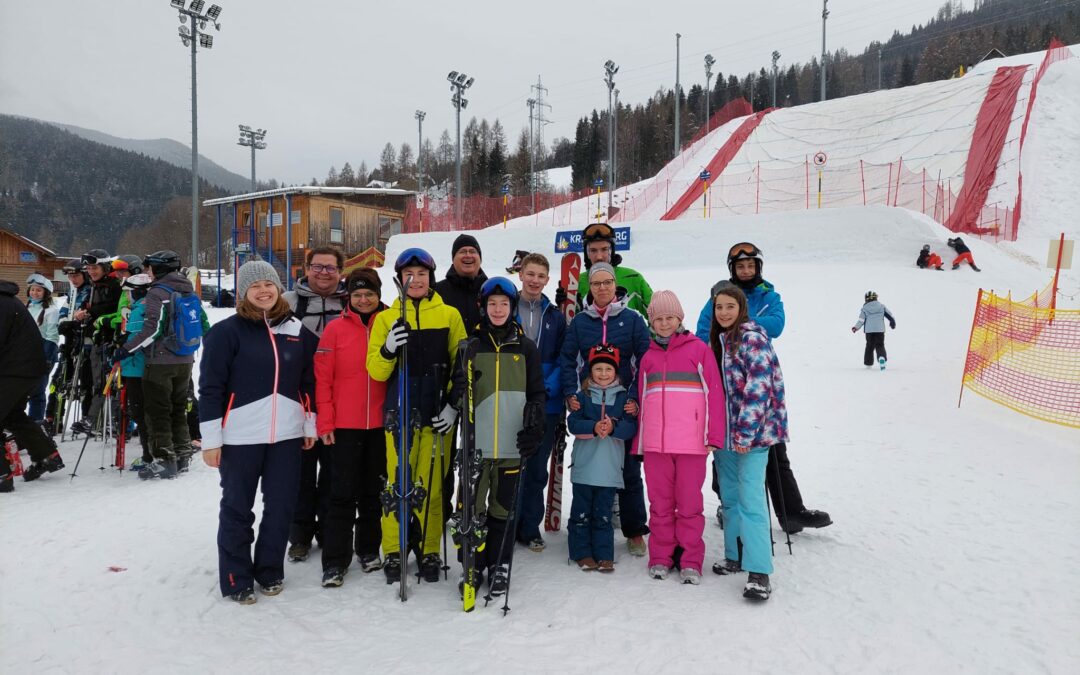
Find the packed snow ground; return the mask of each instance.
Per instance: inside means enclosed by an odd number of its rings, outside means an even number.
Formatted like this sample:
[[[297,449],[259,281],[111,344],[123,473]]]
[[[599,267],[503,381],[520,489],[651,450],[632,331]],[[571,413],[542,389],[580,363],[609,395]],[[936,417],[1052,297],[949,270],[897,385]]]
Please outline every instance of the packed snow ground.
[[[707,571],[700,587],[648,579],[645,559],[631,558],[618,534],[614,575],[584,574],[566,563],[566,532],[547,535],[548,549],[540,554],[517,549],[508,617],[494,606],[463,614],[454,581],[416,587],[404,605],[379,573],[364,575],[354,568],[341,589],[321,589],[318,549],[308,562],[288,565],[285,592],[246,608],[221,600],[218,590],[215,539],[219,493],[216,473],[197,460],[190,474],[174,481],[145,483],[102,466],[100,444],[91,443],[73,482],[68,477],[80,444],[61,447],[69,470],[24,484],[0,500],[0,647],[6,672],[274,672],[278,671],[467,672],[503,663],[512,672],[786,672],[813,673],[919,672],[1076,672],[1080,659],[1080,532],[1080,448],[1076,431],[1037,422],[968,394],[956,409],[962,365],[977,288],[1032,289],[1045,285],[1049,273],[985,243],[971,242],[983,271],[920,271],[912,263],[926,241],[944,254],[945,229],[903,209],[871,208],[633,225],[632,246],[623,263],[644,272],[655,289],[674,289],[693,322],[713,281],[725,275],[722,253],[735,241],[751,237],[766,252],[765,276],[783,293],[789,324],[776,346],[784,370],[791,418],[790,457],[808,507],[830,511],[834,526],[793,536],[794,554],[789,556],[778,528],[772,600],[753,606],[740,597],[743,578],[721,578]],[[862,367],[863,337],[850,332],[867,289],[874,289],[897,317],[898,329],[887,334],[890,361],[887,372]],[[552,251],[553,231],[514,229],[478,232],[488,274],[499,274],[517,249]],[[409,245],[423,245],[436,253],[440,276],[448,268],[451,233],[394,237],[387,259]],[[706,527],[707,565],[722,554],[722,532],[710,517]],[[715,511],[716,499],[706,490],[706,515]]]

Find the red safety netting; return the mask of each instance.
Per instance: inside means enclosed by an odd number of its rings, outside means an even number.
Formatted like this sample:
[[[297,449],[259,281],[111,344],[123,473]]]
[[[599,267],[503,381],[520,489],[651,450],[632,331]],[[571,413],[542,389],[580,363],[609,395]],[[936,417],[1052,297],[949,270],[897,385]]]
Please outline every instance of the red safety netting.
[[[962,387],[1028,416],[1074,428],[1080,428],[1080,310],[1058,310],[1051,307],[1053,289],[1049,287],[1025,300],[1017,302],[980,289],[965,364]]]
[[[702,139],[710,132],[717,129],[733,119],[750,115],[754,112],[752,106],[746,99],[739,98],[730,101],[723,106],[709,118],[708,123],[700,128],[691,139],[682,146],[682,150],[685,151]]]
[[[423,208],[418,208],[413,201],[407,204],[402,232],[411,233],[438,231],[478,230],[512,219],[532,215],[537,216],[537,225],[550,225],[555,224],[547,222],[555,211],[564,206],[569,210],[573,209],[572,203],[591,194],[593,190],[584,189],[566,193],[537,193],[535,212],[531,195],[510,195],[506,198],[477,195],[462,198],[462,219],[459,225],[456,213],[456,197],[452,196],[437,200],[426,200]],[[577,205],[581,222],[585,222],[585,207]]]
[[[764,116],[770,111],[766,110],[747,117],[720,149],[709,163],[706,168],[712,176],[720,176],[745,142],[761,122]],[[661,220],[672,220],[678,217],[688,209],[698,198],[702,194],[699,185],[691,184],[661,218]]]
[[[1013,227],[1017,229],[1021,218],[1023,185],[1022,164],[1023,149],[1027,131],[1035,102],[1039,83],[1051,64],[1073,57],[1072,51],[1056,38],[1053,38],[1041,64],[1035,75],[1031,88],[1024,120],[1020,134],[1019,155],[1021,162],[1017,180],[1017,195],[1013,212]]]
[[[1028,66],[999,67],[988,89],[977,117],[965,167],[964,182],[957,199],[956,207],[946,222],[946,227],[955,232],[974,232],[978,218],[994,180],[1016,103],[1017,95]]]

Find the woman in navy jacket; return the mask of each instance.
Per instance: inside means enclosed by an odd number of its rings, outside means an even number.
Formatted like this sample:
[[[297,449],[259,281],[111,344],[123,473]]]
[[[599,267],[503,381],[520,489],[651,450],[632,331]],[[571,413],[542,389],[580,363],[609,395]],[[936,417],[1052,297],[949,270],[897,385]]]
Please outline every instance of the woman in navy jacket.
[[[276,595],[283,589],[285,551],[297,497],[302,448],[312,448],[316,435],[315,414],[311,412],[314,389],[314,356],[319,339],[290,312],[277,272],[265,261],[249,261],[239,269],[237,314],[215,325],[206,335],[200,369],[200,417],[204,463],[219,468],[222,493],[219,516],[218,545],[220,585],[223,596],[245,605],[255,603],[254,584],[258,582],[263,595]],[[257,540],[252,529],[255,518],[252,509],[260,481],[264,506]],[[254,559],[250,548],[254,540]]]

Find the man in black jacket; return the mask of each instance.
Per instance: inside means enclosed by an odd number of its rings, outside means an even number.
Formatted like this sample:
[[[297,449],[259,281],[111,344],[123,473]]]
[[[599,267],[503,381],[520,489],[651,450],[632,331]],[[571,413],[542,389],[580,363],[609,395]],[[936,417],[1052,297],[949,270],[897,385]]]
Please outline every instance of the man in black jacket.
[[[481,268],[482,262],[481,249],[476,238],[468,234],[461,234],[455,240],[452,246],[452,266],[448,271],[444,279],[435,284],[435,290],[446,304],[458,310],[462,317],[467,334],[471,336],[476,330],[481,318],[478,300],[478,293],[488,277]]]
[[[55,445],[38,425],[31,420],[25,411],[31,393],[39,386],[41,377],[49,372],[50,367],[46,360],[41,334],[36,323],[18,297],[18,287],[14,282],[0,280],[0,426],[13,434],[19,447],[27,449],[33,463],[24,473],[24,480],[31,481],[45,473],[57,471],[65,467]],[[6,456],[0,450],[0,492],[11,492],[13,488],[11,469]]]

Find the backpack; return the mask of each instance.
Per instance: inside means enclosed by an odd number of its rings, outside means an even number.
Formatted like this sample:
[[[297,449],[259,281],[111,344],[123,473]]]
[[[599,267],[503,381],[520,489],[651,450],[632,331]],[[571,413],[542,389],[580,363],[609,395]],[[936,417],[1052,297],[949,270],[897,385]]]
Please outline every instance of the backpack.
[[[203,331],[201,318],[202,312],[201,302],[194,292],[180,292],[162,284],[156,284],[152,287],[162,288],[169,293],[168,315],[164,334],[160,339],[163,346],[172,353],[179,356],[193,355],[200,348]]]

